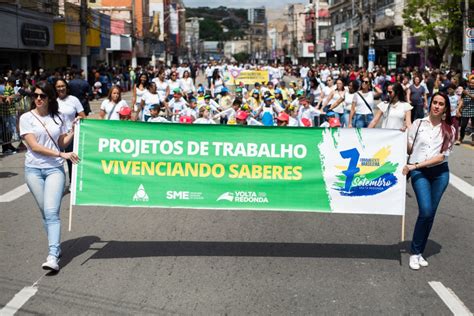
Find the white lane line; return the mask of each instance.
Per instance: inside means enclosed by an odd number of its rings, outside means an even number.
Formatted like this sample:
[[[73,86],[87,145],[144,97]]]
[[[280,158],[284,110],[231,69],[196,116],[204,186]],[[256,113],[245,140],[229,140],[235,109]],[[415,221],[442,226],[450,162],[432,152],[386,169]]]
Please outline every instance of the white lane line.
[[[447,288],[440,282],[434,281],[429,282],[429,284],[451,311],[456,316],[460,315],[464,316],[465,315],[473,315],[469,310],[451,289]]]
[[[0,202],[9,202],[13,201],[18,198],[29,192],[29,190],[26,184],[26,183],[2,195],[0,195]]]
[[[32,286],[25,287],[12,298],[0,311],[0,316],[10,316],[15,314],[31,297],[35,295],[38,290],[38,288],[34,285]]]
[[[450,178],[449,183],[455,187],[457,189],[472,199],[474,198],[474,187],[460,178],[456,176],[452,173],[450,173]]]

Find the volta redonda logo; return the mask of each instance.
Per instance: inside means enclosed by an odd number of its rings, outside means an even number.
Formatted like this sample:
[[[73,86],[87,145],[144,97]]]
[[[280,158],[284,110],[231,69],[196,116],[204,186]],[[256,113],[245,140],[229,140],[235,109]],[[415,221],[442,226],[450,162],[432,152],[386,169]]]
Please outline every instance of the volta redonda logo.
[[[393,163],[387,160],[390,153],[390,147],[385,147],[381,149],[370,158],[361,158],[357,148],[341,151],[340,154],[342,158],[349,160],[347,166],[338,166],[337,168],[343,171],[337,175],[337,179],[332,188],[339,191],[342,196],[372,196],[383,192],[396,185],[398,180],[394,174],[398,166],[398,163]]]
[[[266,192],[240,191],[233,191],[231,192],[224,192],[218,197],[216,201],[226,201],[234,203],[269,203],[269,201]]]

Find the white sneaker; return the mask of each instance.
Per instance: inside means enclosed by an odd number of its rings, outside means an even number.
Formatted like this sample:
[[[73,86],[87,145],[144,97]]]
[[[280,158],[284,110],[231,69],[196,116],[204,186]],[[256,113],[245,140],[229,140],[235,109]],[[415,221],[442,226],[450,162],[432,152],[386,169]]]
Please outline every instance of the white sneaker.
[[[426,267],[428,266],[428,262],[423,258],[421,254],[420,254],[418,258],[418,262],[421,267]]]
[[[413,270],[418,270],[420,269],[419,256],[420,255],[411,255],[409,261],[409,267]]]
[[[58,258],[54,256],[50,255],[49,255],[46,260],[46,262],[42,264],[42,268],[46,270],[48,270],[59,271]]]

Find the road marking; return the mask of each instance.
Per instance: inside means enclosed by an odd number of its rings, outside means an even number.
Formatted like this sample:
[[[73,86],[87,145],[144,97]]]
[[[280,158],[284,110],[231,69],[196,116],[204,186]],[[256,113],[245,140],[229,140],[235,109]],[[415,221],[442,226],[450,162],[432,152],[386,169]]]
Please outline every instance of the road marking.
[[[35,285],[31,286],[25,287],[12,298],[0,311],[0,316],[7,316],[14,315],[31,297],[35,295],[38,290],[37,286]]]
[[[447,288],[440,282],[434,281],[429,282],[429,284],[451,311],[455,316],[462,315],[473,315],[469,310],[451,289]]]
[[[29,190],[26,184],[24,184],[0,196],[0,202],[9,202],[13,201],[18,198],[29,192]]]
[[[474,198],[474,187],[465,181],[451,173],[450,174],[450,178],[449,183],[455,187],[457,189],[472,199]]]

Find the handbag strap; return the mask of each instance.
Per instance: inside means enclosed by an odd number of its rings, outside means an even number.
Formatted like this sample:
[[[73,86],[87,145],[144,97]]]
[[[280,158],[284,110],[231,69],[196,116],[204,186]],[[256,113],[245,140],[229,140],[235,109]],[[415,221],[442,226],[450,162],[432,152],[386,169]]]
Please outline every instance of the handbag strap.
[[[362,99],[372,114],[373,114],[373,110],[372,109],[369,105],[368,103],[362,95],[358,92],[357,93]]]
[[[408,153],[408,161],[409,161],[411,156],[413,152],[414,147],[416,140],[419,130],[420,127],[422,123],[421,119],[420,122],[417,128],[413,142],[411,147]]]
[[[115,103],[111,111],[108,113],[107,120],[110,120],[110,118],[114,111],[117,105],[117,103]]]
[[[58,145],[51,135],[49,131],[46,127],[46,124],[37,117],[33,112],[32,110],[31,113],[40,123],[43,127],[47,133],[49,137],[54,144],[58,150],[59,151],[61,151],[60,147]]]

